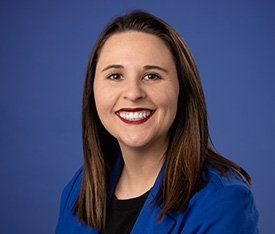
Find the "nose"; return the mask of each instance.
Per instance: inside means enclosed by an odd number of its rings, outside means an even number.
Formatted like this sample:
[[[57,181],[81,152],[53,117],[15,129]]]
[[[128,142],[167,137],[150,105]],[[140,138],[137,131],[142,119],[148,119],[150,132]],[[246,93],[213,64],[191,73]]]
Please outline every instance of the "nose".
[[[132,101],[137,101],[142,99],[146,97],[146,95],[145,91],[142,86],[141,81],[137,80],[128,80],[125,89],[123,96],[123,98]]]

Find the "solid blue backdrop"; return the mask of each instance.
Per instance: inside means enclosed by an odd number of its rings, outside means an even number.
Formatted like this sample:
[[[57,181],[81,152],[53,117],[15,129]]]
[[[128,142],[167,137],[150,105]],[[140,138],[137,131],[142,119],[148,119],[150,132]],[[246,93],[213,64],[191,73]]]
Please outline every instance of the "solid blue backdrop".
[[[48,234],[53,233],[57,221],[60,195],[63,188],[73,174],[80,166],[82,162],[81,129],[81,98],[86,65],[91,48],[103,26],[113,17],[132,9],[144,9],[157,15],[172,25],[183,35],[190,47],[197,62],[204,88],[208,106],[210,129],[213,141],[220,152],[247,169],[253,178],[252,188],[260,215],[259,225],[261,233],[268,234],[274,233],[275,201],[274,173],[275,157],[274,141],[275,121],[275,67],[274,63],[275,59],[275,2],[250,0],[242,1],[222,1],[218,0],[200,1],[87,1],[66,1],[40,0],[26,1],[0,0],[0,7],[0,114],[1,191],[0,196],[1,207],[0,222],[0,232],[5,234],[32,233]]]

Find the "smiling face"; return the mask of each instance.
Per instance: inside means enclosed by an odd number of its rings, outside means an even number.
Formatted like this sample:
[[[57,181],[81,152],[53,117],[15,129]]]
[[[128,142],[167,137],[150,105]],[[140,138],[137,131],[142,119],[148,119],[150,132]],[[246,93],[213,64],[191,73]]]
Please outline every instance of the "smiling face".
[[[109,133],[117,139],[121,148],[136,149],[150,147],[159,147],[167,144],[168,140],[168,131],[176,116],[179,87],[176,68],[171,53],[163,41],[156,36],[147,33],[132,31],[115,34],[108,39],[101,50],[96,68],[94,83],[94,95],[97,112],[102,123]]]

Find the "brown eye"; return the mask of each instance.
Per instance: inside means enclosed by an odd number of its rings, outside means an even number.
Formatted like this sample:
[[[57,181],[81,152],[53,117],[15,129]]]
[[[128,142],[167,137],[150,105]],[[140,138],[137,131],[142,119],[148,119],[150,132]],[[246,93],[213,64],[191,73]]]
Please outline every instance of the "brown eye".
[[[122,75],[117,73],[114,73],[109,75],[108,74],[107,79],[114,80],[118,80],[122,79]]]
[[[144,77],[145,80],[156,80],[160,79],[160,76],[156,74],[152,74],[150,73],[151,74],[146,74]]]

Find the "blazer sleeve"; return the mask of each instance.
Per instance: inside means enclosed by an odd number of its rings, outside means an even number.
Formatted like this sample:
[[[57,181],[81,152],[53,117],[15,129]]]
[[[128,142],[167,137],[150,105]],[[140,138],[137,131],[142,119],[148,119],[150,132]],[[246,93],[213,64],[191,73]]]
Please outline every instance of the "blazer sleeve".
[[[208,196],[208,198],[204,201],[204,205],[200,207],[198,218],[198,225],[194,233],[217,234],[217,233],[230,234],[257,234],[258,232],[257,224],[258,218],[258,213],[255,207],[254,200],[251,191],[246,186],[240,185],[233,185],[221,188],[215,192]]]

